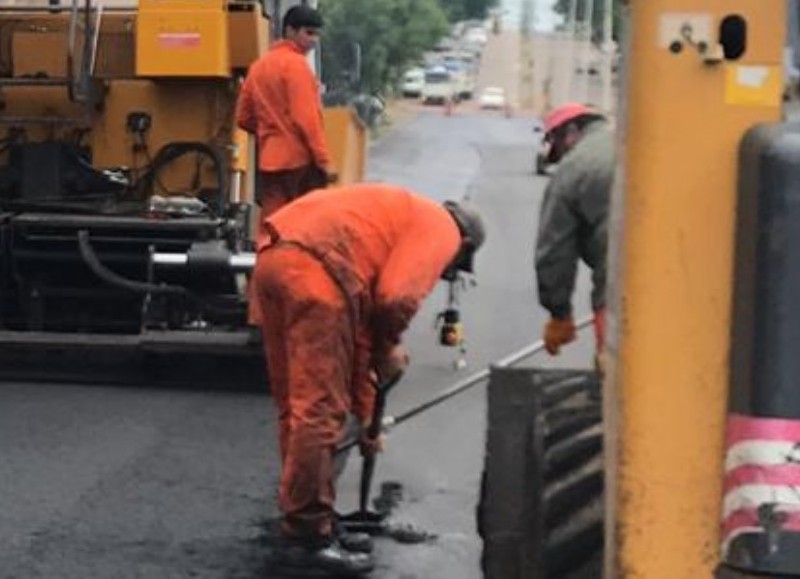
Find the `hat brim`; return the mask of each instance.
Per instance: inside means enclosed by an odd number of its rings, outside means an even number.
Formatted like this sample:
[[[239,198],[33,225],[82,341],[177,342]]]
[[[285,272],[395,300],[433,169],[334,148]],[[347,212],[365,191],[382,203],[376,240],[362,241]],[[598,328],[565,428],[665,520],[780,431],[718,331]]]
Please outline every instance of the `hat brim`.
[[[466,248],[460,253],[462,253],[458,261],[457,268],[462,271],[469,273],[474,273],[474,265],[475,251],[470,248]]]

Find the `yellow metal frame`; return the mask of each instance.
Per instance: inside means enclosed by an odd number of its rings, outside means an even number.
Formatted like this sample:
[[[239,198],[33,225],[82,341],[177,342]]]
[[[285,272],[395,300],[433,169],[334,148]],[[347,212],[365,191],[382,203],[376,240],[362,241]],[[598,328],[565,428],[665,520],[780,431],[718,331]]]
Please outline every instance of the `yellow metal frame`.
[[[230,75],[230,56],[228,42],[227,0],[140,0],[136,22],[136,76],[155,77],[226,77]]]
[[[623,130],[622,185],[614,194],[612,259],[610,367],[606,387],[608,475],[607,576],[652,579],[704,579],[711,578],[719,557],[718,535],[721,494],[724,422],[726,406],[736,183],[737,146],[745,131],[756,123],[780,119],[780,80],[785,24],[785,0],[636,0],[631,2]],[[716,39],[721,18],[735,13],[745,18],[748,26],[747,51],[739,61],[717,61]],[[681,35],[682,23],[692,23],[691,41],[709,40],[706,54]],[[682,39],[682,52],[674,53],[669,48]]]
[[[366,127],[357,117],[352,108],[348,107],[329,107],[323,109],[323,119],[327,143],[331,153],[333,166],[338,176],[340,184],[344,184],[362,181],[366,172],[368,131]]]

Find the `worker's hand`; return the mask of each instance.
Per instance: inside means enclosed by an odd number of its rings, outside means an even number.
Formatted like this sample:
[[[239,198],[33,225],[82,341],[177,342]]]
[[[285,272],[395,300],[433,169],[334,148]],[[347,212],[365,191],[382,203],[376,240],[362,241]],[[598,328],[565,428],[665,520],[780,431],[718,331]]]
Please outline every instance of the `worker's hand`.
[[[387,437],[384,433],[379,434],[377,438],[369,438],[367,433],[370,424],[366,423],[362,427],[358,439],[360,452],[362,456],[373,456],[385,450]]]
[[[561,347],[573,341],[576,336],[576,329],[573,319],[570,317],[561,319],[557,318],[551,318],[546,325],[544,331],[544,338],[545,348],[548,353],[552,355],[558,355]]]
[[[390,346],[386,351],[376,353],[374,361],[374,367],[379,383],[384,384],[391,380],[406,370],[410,363],[410,358],[408,353],[404,347],[400,344]]]

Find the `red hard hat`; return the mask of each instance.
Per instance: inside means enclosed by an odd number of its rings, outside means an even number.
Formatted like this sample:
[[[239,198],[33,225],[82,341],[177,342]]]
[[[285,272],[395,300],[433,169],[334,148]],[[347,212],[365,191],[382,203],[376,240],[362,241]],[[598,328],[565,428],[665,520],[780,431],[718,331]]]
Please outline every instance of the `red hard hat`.
[[[586,115],[599,115],[599,112],[585,105],[578,103],[567,103],[556,108],[547,115],[544,122],[545,134],[549,134],[563,125],[580,117]]]

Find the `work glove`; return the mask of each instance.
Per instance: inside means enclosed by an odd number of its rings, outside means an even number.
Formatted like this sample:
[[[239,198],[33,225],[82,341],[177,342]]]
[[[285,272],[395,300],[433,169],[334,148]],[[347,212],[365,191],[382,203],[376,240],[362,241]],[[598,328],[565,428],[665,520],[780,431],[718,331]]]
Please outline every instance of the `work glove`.
[[[558,355],[561,347],[573,341],[576,336],[576,329],[572,317],[562,319],[556,318],[551,318],[547,323],[544,330],[544,338],[545,348],[548,353],[552,355]]]
[[[362,456],[373,456],[384,451],[387,438],[385,434],[381,433],[375,438],[369,438],[368,434],[369,422],[363,424],[359,433],[358,442],[360,451]]]

